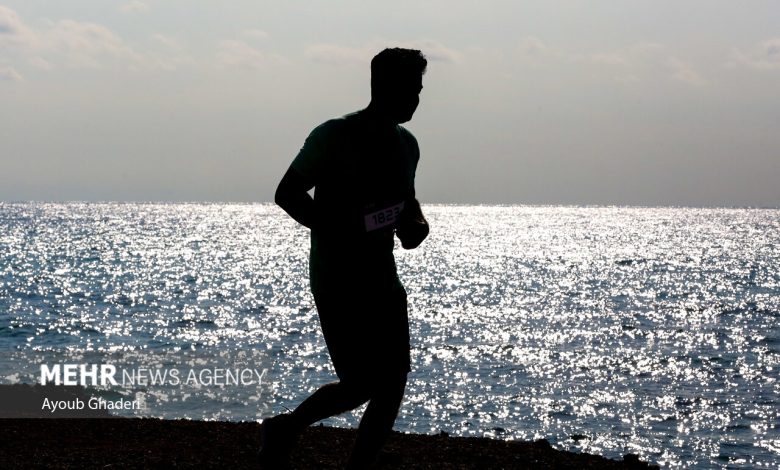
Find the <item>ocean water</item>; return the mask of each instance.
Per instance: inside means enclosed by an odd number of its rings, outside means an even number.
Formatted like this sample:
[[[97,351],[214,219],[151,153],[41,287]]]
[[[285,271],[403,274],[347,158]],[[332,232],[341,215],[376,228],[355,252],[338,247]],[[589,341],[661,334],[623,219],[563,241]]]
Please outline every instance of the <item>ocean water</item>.
[[[500,206],[425,206],[433,232],[419,250],[395,252],[400,275],[409,293],[413,368],[396,430],[516,439],[548,439],[556,448],[596,453],[617,459],[629,451],[666,468],[780,468],[780,210],[756,209]],[[91,351],[263,350],[270,368],[263,404],[247,399],[226,407],[232,388],[215,389],[207,406],[179,412],[197,419],[255,419],[290,408],[334,377],[320,333],[307,278],[308,233],[271,204],[0,203],[0,384],[25,381],[12,358],[21,353],[68,350]],[[356,426],[359,412],[328,420],[333,425]]]

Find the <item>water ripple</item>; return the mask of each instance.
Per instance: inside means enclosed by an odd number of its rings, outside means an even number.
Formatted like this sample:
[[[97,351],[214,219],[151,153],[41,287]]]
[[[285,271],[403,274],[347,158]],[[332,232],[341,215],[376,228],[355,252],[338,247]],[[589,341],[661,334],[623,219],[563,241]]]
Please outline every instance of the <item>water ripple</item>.
[[[629,451],[670,468],[775,468],[780,462],[779,397],[780,339],[780,210],[593,207],[433,206],[425,208],[434,231],[419,250],[396,251],[399,271],[410,295],[414,365],[397,429],[521,439],[548,438],[558,447],[619,457]],[[273,359],[273,405],[293,407],[313,389],[334,378],[307,285],[308,234],[272,205],[178,204],[0,204],[0,351],[57,348],[163,348],[203,345],[267,350]],[[240,408],[222,416],[217,408],[204,411],[204,416],[228,419],[254,419],[253,409],[242,418]],[[331,419],[334,424],[356,424],[358,413]]]

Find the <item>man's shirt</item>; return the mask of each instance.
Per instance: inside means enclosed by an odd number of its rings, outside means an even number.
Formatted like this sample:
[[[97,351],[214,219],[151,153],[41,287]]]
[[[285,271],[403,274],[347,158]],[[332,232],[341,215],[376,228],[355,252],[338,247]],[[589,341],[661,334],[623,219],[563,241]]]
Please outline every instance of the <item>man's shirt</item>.
[[[312,289],[315,294],[344,289],[374,290],[381,292],[401,287],[397,274],[393,251],[395,226],[405,203],[415,197],[414,178],[419,156],[419,147],[413,135],[401,126],[377,122],[366,109],[323,123],[312,131],[291,166],[315,186],[314,198],[316,219],[311,235],[310,276]]]

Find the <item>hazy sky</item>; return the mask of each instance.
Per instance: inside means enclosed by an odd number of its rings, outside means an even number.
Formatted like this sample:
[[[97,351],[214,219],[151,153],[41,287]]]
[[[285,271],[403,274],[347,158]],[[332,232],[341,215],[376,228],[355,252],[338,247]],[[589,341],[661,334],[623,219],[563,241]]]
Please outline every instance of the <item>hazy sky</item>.
[[[422,154],[416,189],[423,202],[483,203],[780,206],[780,1],[606,1],[379,1],[49,0],[0,0],[0,200],[271,201],[275,186],[311,129],[326,119],[362,108],[369,102],[369,58],[386,46],[420,47],[430,59],[419,110],[407,127],[419,138]]]

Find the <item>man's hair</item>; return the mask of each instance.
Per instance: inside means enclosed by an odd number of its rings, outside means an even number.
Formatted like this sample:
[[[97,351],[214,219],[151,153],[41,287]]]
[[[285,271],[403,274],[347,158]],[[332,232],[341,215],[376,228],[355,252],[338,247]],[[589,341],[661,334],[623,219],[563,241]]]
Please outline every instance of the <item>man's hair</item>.
[[[393,85],[400,78],[417,75],[421,76],[425,73],[427,66],[427,60],[420,50],[397,48],[386,48],[375,56],[371,62],[371,84],[372,90],[377,90],[386,89],[388,85]]]

